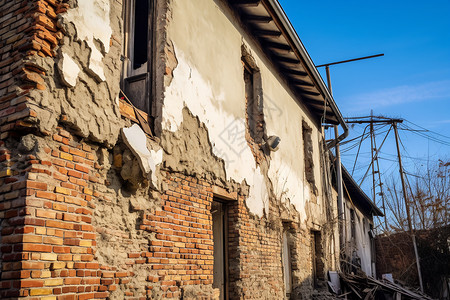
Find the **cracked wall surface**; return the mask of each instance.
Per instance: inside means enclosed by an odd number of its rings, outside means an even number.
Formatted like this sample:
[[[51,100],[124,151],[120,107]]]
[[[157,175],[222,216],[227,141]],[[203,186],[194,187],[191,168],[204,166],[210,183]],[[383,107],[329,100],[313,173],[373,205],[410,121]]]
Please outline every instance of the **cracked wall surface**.
[[[327,193],[327,162],[323,160],[323,140],[321,129],[304,106],[296,99],[253,38],[240,26],[233,13],[223,1],[159,1],[157,7],[155,75],[155,97],[152,101],[155,124],[154,136],[145,135],[130,118],[122,117],[119,98],[124,43],[123,0],[47,1],[52,8],[53,33],[57,38],[48,55],[31,52],[23,61],[40,72],[35,84],[22,98],[32,110],[27,116],[26,130],[18,131],[0,144],[0,160],[7,168],[0,178],[3,187],[0,191],[1,209],[2,247],[7,250],[2,256],[2,297],[55,296],[124,299],[143,297],[151,299],[195,299],[200,295],[206,299],[216,299],[219,291],[212,286],[214,262],[211,203],[218,198],[225,203],[228,215],[229,291],[232,298],[284,298],[283,271],[281,261],[281,238],[285,222],[292,224],[294,285],[299,297],[309,297],[312,287],[311,230],[322,231],[325,270],[336,268],[335,204]],[[260,142],[250,141],[242,60],[244,50],[258,69],[262,91],[258,107],[263,109],[264,136],[279,135],[281,142],[278,152],[267,151]],[[308,151],[312,158],[314,190],[305,174],[305,153],[302,134],[302,123],[310,128]],[[5,124],[16,120],[10,117]]]

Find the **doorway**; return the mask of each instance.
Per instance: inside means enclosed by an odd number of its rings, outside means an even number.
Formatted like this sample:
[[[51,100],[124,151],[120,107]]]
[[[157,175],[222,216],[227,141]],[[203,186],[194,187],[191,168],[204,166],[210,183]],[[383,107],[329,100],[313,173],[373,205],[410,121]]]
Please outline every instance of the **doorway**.
[[[214,262],[213,267],[213,288],[216,288],[220,290],[220,300],[228,300],[228,284],[227,259],[228,255],[226,239],[227,239],[227,223],[226,204],[215,198],[212,203],[211,209],[212,221]]]
[[[324,270],[323,251],[321,233],[320,231],[311,231],[311,245],[312,261],[314,286],[315,288],[319,287],[320,283],[325,280]]]

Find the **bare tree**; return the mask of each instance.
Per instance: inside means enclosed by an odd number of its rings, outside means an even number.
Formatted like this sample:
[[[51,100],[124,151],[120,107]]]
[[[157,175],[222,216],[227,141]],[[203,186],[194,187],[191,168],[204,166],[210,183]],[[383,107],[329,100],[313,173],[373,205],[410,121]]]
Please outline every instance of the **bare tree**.
[[[409,204],[413,228],[417,230],[424,229],[438,228],[450,224],[450,202],[450,162],[445,162],[439,159],[439,162],[428,167],[424,170],[416,170],[416,175],[413,177],[407,176],[408,193],[407,200]],[[399,232],[400,231],[407,231],[407,217],[400,185],[396,179],[391,177],[387,182],[386,207],[387,219],[389,226],[389,231]]]

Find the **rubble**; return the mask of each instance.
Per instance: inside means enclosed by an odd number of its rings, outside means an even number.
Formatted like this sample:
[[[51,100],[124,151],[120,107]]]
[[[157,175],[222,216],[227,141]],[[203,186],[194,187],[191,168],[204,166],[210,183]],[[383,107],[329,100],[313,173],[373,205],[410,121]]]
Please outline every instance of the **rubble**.
[[[352,299],[399,299],[405,298],[408,299],[433,299],[426,295],[417,291],[413,291],[395,283],[385,280],[377,280],[371,277],[366,276],[362,274],[358,275],[339,273],[341,280],[341,282],[344,292],[343,294]]]

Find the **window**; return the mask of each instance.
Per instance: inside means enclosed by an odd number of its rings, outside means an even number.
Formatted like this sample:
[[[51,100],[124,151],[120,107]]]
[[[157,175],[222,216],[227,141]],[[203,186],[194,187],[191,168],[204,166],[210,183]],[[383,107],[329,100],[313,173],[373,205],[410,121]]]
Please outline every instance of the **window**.
[[[125,55],[123,73],[122,89],[127,97],[136,107],[152,116],[152,95],[154,90],[152,77],[153,77],[154,30],[155,0],[125,0],[125,46],[124,51]],[[148,120],[151,125],[153,125],[153,120]]]
[[[245,97],[246,103],[246,115],[248,132],[250,136],[251,142],[258,144],[262,143],[265,136],[265,126],[263,106],[263,98],[261,74],[259,68],[258,68],[254,59],[247,48],[243,44],[242,49],[242,61],[244,68]]]
[[[317,190],[315,184],[314,168],[313,153],[312,130],[305,121],[302,121],[302,130],[304,154],[305,170],[305,177],[307,181],[311,186],[314,194],[317,194]]]
[[[354,239],[355,239],[356,233],[355,215],[355,213],[353,209],[350,209],[350,217],[351,225],[350,223],[351,227],[351,238]]]

